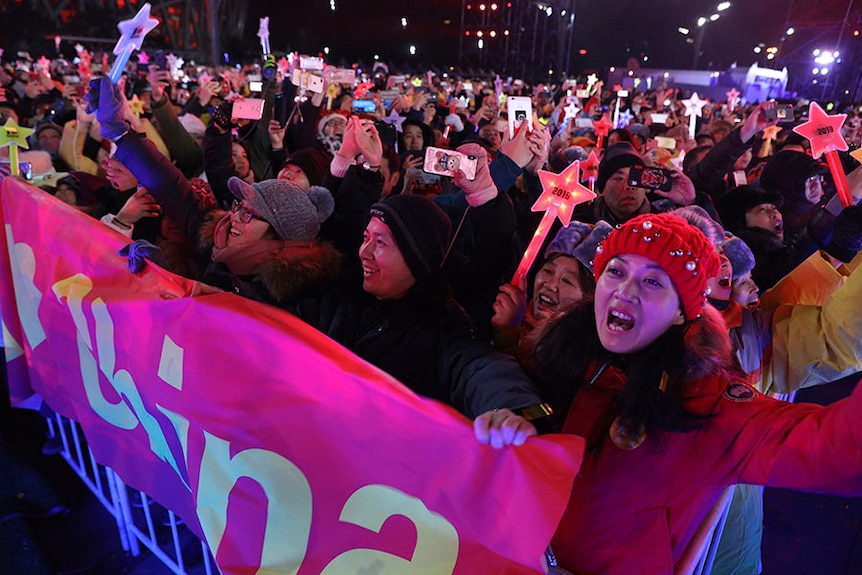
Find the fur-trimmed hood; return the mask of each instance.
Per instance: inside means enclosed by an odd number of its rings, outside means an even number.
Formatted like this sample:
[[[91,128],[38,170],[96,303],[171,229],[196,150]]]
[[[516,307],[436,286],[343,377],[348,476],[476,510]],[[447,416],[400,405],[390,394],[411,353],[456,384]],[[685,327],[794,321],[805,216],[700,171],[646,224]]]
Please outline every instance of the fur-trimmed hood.
[[[306,291],[315,289],[334,277],[339,273],[343,258],[342,254],[331,244],[324,242],[317,242],[311,245],[289,245],[261,263],[253,275],[254,280],[264,287],[274,302],[281,302],[295,297]],[[202,249],[211,250],[214,246],[214,237],[217,224],[228,213],[223,210],[215,210],[207,215],[204,222],[199,229],[198,242]]]
[[[719,311],[709,304],[704,307],[700,318],[692,322],[687,326],[685,334],[685,347],[681,362],[683,369],[683,380],[688,381],[699,380],[711,375],[730,369],[732,365],[732,347],[725,322]]]

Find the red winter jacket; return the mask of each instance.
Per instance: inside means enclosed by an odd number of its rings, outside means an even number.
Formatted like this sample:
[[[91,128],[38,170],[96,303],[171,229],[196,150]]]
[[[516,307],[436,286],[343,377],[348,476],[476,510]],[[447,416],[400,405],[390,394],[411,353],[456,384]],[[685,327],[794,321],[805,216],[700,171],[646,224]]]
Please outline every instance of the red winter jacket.
[[[608,431],[615,417],[614,401],[625,380],[623,373],[612,366],[576,394],[563,430],[588,438],[582,467],[574,482],[571,499],[551,544],[561,567],[580,575],[671,575],[696,530],[725,487],[739,483],[771,486],[845,495],[862,495],[862,385],[847,399],[826,407],[809,404],[787,404],[760,394],[718,366],[727,346],[725,329],[720,319],[706,313],[697,334],[687,338],[685,358],[691,376],[685,395],[685,406],[690,412],[712,415],[700,429],[689,432],[662,432],[630,451],[619,449],[611,439]]]

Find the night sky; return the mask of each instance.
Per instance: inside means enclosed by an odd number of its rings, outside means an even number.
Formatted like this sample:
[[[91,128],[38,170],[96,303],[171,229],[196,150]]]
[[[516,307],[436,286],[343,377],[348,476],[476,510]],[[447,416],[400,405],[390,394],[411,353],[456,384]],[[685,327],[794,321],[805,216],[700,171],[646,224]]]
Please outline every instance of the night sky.
[[[336,0],[336,10],[332,13],[329,0],[294,1],[288,2],[265,2],[249,8],[251,34],[255,33],[258,16],[269,15],[272,46],[276,50],[289,48],[307,52],[317,52],[329,45],[332,59],[369,60],[376,54],[386,61],[443,65],[456,62],[460,34],[461,2],[457,0],[400,0]],[[696,20],[713,12],[717,2],[681,0],[602,0],[577,2],[574,40],[575,66],[585,69],[625,64],[630,56],[648,55],[648,67],[690,68],[695,50],[676,29],[682,25],[696,33]],[[787,0],[736,0],[718,21],[707,23],[699,67],[725,68],[734,62],[747,67],[759,57],[752,51],[755,44],[777,45],[783,33],[791,2]],[[839,30],[813,26],[826,21],[840,22],[847,6],[846,0],[801,3],[797,0],[790,21],[799,31],[784,44],[781,55],[800,61],[810,58],[809,44],[815,40],[833,46]],[[417,54],[410,57],[408,50],[411,43],[417,47]],[[401,17],[409,19],[407,29],[401,27]],[[850,22],[852,28],[859,12],[853,12]],[[586,56],[576,55],[581,48],[588,50]],[[845,36],[845,40],[852,40],[851,30]],[[760,56],[762,64],[766,64],[765,53]]]

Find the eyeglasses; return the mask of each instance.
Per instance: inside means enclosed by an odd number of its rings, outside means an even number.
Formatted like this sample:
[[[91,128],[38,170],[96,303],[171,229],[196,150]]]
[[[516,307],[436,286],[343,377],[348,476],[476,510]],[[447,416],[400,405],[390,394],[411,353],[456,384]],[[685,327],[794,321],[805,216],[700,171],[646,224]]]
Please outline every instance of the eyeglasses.
[[[242,201],[235,199],[232,204],[230,210],[232,214],[237,214],[239,218],[244,224],[248,224],[253,218],[261,221],[265,221],[250,210],[242,205]]]
[[[820,174],[816,174],[816,175],[811,176],[806,179],[806,184],[808,184],[812,185],[816,183],[818,183],[822,184],[824,180],[824,176]]]

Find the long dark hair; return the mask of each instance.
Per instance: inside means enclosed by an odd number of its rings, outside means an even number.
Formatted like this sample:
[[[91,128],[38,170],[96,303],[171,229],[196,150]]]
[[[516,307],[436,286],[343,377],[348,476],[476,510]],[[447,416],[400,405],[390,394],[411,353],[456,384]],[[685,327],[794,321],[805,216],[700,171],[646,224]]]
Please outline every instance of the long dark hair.
[[[684,338],[689,323],[672,327],[642,351],[623,356],[613,354],[604,349],[598,337],[594,314],[593,299],[588,299],[573,308],[550,324],[536,346],[536,377],[540,393],[554,410],[557,424],[561,426],[576,394],[593,374],[587,372],[591,364],[609,363],[625,372],[627,380],[617,399],[616,406],[620,423],[633,431],[643,427],[649,435],[659,431],[689,431],[699,428],[705,417],[688,412],[682,405],[685,365],[681,360],[685,352]],[[666,386],[662,390],[662,378],[667,373]]]

